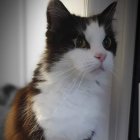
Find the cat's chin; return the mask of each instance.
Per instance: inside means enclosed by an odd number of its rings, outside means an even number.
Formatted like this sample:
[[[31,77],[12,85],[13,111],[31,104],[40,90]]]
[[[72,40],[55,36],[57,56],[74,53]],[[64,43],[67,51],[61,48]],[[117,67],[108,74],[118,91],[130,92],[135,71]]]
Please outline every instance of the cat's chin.
[[[91,73],[98,73],[106,71],[105,70],[104,66],[102,64],[96,68],[94,68],[94,69],[89,72]]]

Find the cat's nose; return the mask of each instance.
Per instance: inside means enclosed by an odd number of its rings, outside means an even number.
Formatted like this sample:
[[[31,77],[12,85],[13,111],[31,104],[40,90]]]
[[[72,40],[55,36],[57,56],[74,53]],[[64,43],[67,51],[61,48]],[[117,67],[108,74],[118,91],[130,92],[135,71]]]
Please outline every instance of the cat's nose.
[[[103,62],[105,60],[106,56],[106,54],[104,53],[96,53],[94,57],[98,59],[99,60],[101,61],[99,62]]]

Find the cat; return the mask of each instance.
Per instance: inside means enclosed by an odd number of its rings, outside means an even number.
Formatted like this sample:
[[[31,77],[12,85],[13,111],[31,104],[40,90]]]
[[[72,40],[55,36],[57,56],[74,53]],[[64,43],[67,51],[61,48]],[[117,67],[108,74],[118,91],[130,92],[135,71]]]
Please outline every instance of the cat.
[[[117,2],[114,2],[99,14],[88,17],[81,17],[70,13],[60,0],[50,0],[47,10],[47,21],[48,23],[46,37],[46,49],[34,73],[32,81],[24,88],[18,91],[6,121],[5,132],[5,140],[107,140],[106,135],[107,131],[110,98],[113,66],[117,48],[117,44],[115,38],[115,34],[113,30],[112,22],[113,20]]]

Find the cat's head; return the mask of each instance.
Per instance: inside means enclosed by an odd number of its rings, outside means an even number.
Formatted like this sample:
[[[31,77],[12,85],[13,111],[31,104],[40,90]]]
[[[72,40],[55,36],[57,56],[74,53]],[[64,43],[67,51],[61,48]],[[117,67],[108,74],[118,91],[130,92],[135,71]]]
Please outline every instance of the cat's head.
[[[116,7],[117,2],[114,2],[110,5],[102,12],[100,14],[94,15],[90,17],[82,17],[71,14],[67,9],[62,3],[61,1],[57,0],[51,0],[51,1],[48,6],[47,13],[48,29],[46,34],[47,36],[47,58],[48,67],[49,69],[54,66],[58,63],[61,62],[66,62],[62,64],[71,65],[69,66],[73,67],[79,71],[79,72],[99,70],[108,70],[112,69],[113,65],[113,60],[116,53],[116,49],[117,45],[115,40],[114,33],[112,27],[112,22]]]

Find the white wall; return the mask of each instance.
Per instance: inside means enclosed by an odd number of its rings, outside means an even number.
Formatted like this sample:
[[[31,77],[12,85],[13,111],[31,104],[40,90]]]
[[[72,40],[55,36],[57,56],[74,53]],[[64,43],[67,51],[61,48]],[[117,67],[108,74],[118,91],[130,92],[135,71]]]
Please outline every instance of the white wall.
[[[112,4],[110,3],[114,1],[115,0],[88,0],[88,15],[91,15],[96,14],[101,12],[108,6],[110,5],[108,4]]]
[[[46,9],[48,0],[26,0],[26,17],[25,21],[26,27],[26,34],[25,32],[26,40],[26,81],[28,82],[30,81],[32,77],[33,71],[35,69],[36,65],[38,62],[40,58],[41,52],[44,50],[45,46],[45,34],[47,25],[46,14]]]
[[[4,1],[0,1],[0,86],[5,85],[3,84],[11,83],[20,86],[23,84],[23,79],[21,79],[21,73],[22,73],[20,65],[21,65],[21,58],[22,56],[20,54],[20,39],[21,35],[20,28],[20,6],[20,0],[12,0],[14,1],[8,0],[2,0]]]
[[[86,0],[61,0],[66,7],[67,7],[70,12],[75,14],[78,15],[82,16],[86,16],[87,8],[87,4]]]
[[[117,17],[117,25],[118,33],[117,31],[118,37],[118,47],[116,63],[116,70],[115,72],[117,76],[116,77],[118,78],[114,78],[114,84],[112,98],[111,111],[112,115],[111,113],[110,136],[110,140],[114,139],[115,140],[128,140],[129,121],[130,111],[130,106],[132,87],[132,82],[133,70],[134,58],[135,40],[136,28],[137,8],[138,4],[138,0],[133,0],[135,1],[129,0],[118,0]]]

